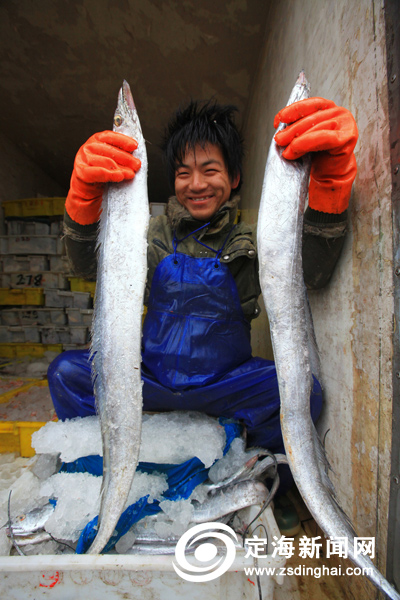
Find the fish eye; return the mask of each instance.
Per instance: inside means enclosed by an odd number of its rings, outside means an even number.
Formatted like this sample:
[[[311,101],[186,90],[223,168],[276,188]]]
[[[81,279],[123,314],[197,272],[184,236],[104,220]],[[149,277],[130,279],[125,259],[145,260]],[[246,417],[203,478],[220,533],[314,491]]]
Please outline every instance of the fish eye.
[[[122,123],[122,121],[123,121],[121,116],[119,115],[115,115],[114,120],[114,122],[115,126],[119,127]]]

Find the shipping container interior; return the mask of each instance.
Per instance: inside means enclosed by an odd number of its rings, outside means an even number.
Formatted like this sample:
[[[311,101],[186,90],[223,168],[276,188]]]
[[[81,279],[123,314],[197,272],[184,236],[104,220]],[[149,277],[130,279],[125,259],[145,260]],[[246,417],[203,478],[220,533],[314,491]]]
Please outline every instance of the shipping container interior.
[[[394,310],[392,169],[391,164],[388,96],[398,84],[388,72],[387,41],[388,12],[397,3],[378,0],[229,0],[225,2],[157,0],[43,0],[36,4],[28,0],[11,0],[0,5],[0,109],[0,203],[27,198],[66,197],[76,151],[93,133],[111,128],[119,88],[124,78],[129,82],[139,114],[149,154],[149,200],[156,205],[166,202],[170,194],[160,147],[166,121],[174,109],[191,98],[202,99],[213,97],[223,103],[236,104],[246,147],[240,217],[251,224],[256,222],[267,152],[273,133],[273,116],[284,106],[300,70],[304,68],[313,95],[328,98],[352,111],[359,129],[359,140],[355,150],[358,168],[348,213],[348,231],[342,256],[327,287],[309,294],[321,358],[325,405],[317,427],[325,442],[338,499],[360,536],[376,537],[376,564],[400,587],[399,479],[393,469],[393,443],[398,452],[398,439],[392,439],[394,354],[393,341]],[[375,588],[360,576],[337,582],[337,598],[376,598]],[[273,358],[265,309],[252,328],[253,355]],[[64,345],[84,343],[78,331],[55,334],[56,322],[41,331],[39,343],[58,344],[55,353]],[[71,291],[73,282],[66,278],[53,284],[52,290]],[[293,591],[293,598],[308,598],[307,581]],[[12,234],[3,213],[0,225],[0,236]],[[28,277],[31,264],[11,271]],[[60,255],[56,247],[45,247],[42,255]],[[312,597],[327,597],[322,587],[312,591]],[[48,281],[58,268],[45,267]],[[0,287],[11,286],[11,274]],[[47,222],[57,224],[61,212]],[[77,289],[91,297],[93,289]],[[90,311],[90,303],[79,307]],[[393,538],[388,547],[388,530]],[[2,305],[9,310],[10,299]]]

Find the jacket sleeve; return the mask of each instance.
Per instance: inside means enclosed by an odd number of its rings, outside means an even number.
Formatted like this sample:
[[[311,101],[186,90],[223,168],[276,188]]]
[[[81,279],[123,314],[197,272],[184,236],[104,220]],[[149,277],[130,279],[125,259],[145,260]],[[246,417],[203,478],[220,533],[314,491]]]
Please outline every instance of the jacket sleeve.
[[[97,263],[97,259],[96,244],[98,227],[98,223],[90,225],[81,225],[72,220],[66,212],[64,214],[64,237],[67,255],[69,260],[72,273],[76,276],[91,281],[96,281]]]
[[[319,289],[327,285],[332,275],[341,253],[343,246],[347,229],[347,210],[340,214],[329,214],[317,211],[308,207],[304,216],[303,239],[303,251],[302,249],[304,278],[307,288],[313,290]]]

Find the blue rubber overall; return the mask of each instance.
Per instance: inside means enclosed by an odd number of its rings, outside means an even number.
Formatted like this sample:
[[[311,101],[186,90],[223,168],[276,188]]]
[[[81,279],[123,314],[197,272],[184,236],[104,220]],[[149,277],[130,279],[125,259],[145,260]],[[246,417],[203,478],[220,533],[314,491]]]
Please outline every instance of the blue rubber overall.
[[[206,258],[196,258],[177,252],[180,241],[174,238],[174,253],[163,259],[157,267],[153,277],[147,315],[144,322],[142,355],[143,407],[145,411],[195,410],[216,416],[240,419],[246,425],[248,446],[260,446],[275,452],[284,452],[279,416],[280,404],[276,372],[274,362],[251,356],[250,327],[244,316],[235,282],[227,264],[219,262],[223,246],[213,256]],[[49,367],[48,377],[50,390],[57,415],[61,419],[92,415],[96,413],[88,350],[72,350],[60,354]],[[322,404],[322,395],[319,383],[315,379],[311,398],[311,415],[314,421],[318,418]]]

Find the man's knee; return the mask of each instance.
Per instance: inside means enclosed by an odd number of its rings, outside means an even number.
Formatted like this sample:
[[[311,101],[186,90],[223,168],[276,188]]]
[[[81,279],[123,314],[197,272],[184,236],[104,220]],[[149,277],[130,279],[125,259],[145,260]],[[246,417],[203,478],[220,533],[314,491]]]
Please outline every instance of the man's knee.
[[[90,367],[88,358],[89,354],[87,350],[69,350],[59,354],[51,363],[48,368],[48,375],[49,387],[53,381],[67,381],[73,379],[80,378],[83,374],[90,377]]]

